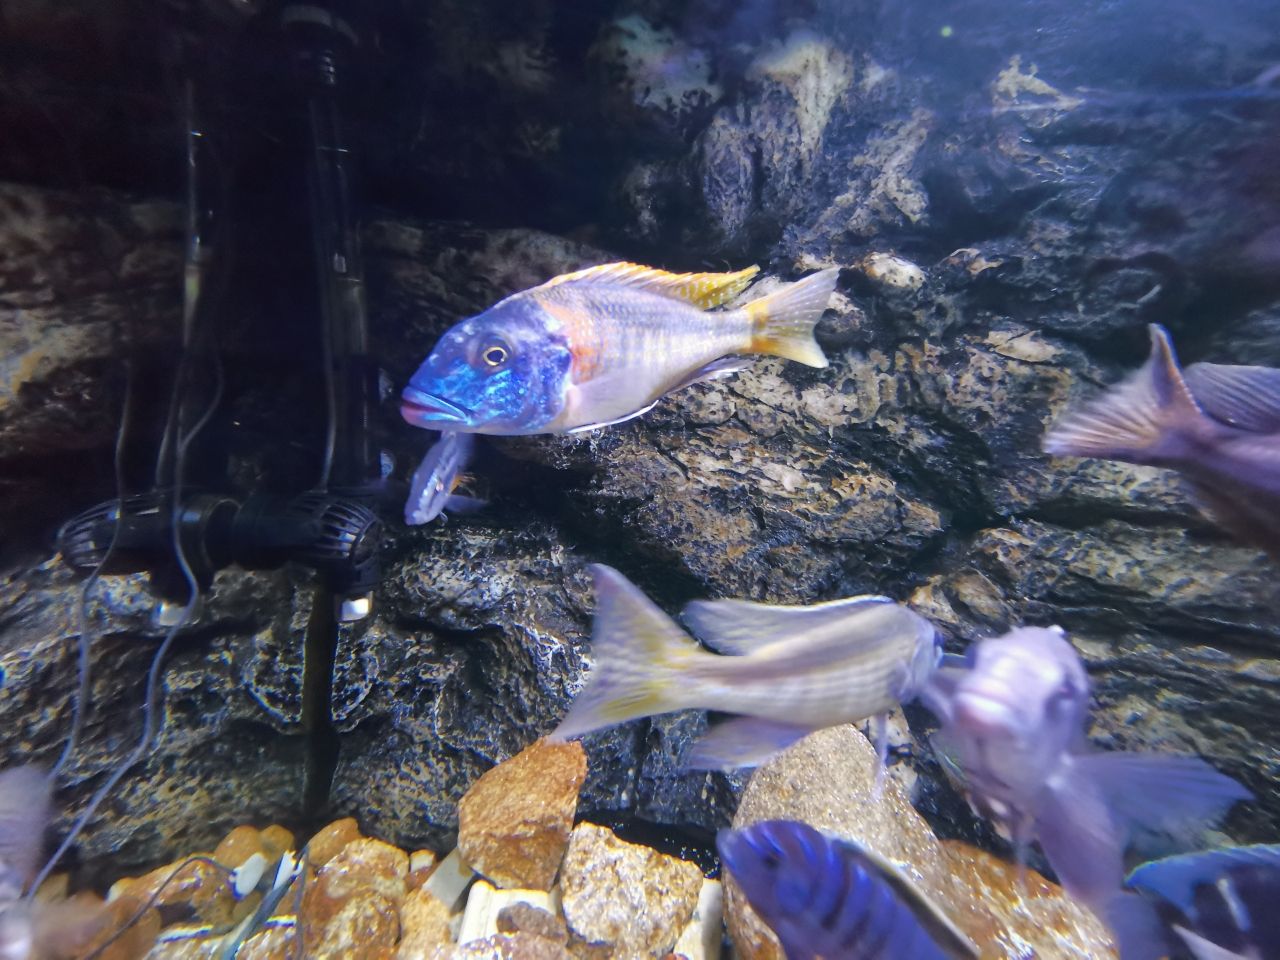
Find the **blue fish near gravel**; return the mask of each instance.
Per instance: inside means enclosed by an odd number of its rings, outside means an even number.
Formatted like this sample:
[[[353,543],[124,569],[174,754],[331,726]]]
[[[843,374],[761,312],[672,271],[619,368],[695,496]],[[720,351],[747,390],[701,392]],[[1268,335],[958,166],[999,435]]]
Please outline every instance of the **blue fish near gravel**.
[[[716,840],[723,865],[757,914],[773,930],[789,960],[973,960],[978,954],[972,943],[891,864],[851,842],[834,839],[801,822],[772,819],[738,830],[722,830]]]

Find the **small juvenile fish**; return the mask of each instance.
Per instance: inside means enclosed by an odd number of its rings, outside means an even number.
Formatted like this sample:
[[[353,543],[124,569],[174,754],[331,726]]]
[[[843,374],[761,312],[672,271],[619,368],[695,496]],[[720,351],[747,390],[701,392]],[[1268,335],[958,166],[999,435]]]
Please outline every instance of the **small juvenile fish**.
[[[1044,450],[1050,454],[1103,458],[1176,469],[1189,483],[1195,496],[1218,524],[1241,541],[1267,550],[1273,558],[1280,559],[1280,369],[1252,366],[1198,363],[1180,371],[1166,331],[1151,324],[1152,351],[1145,365],[1134,375],[1056,425],[1044,439]]]
[[[405,522],[409,525],[425,524],[439,516],[446,510],[453,512],[472,512],[485,506],[485,501],[454,493],[462,473],[471,457],[475,443],[473,435],[454,431],[444,431],[439,439],[428,451],[412,477],[409,495],[405,505]]]
[[[1182,944],[1198,960],[1275,960],[1280,957],[1280,844],[1236,847],[1171,857],[1144,864],[1132,871],[1126,885],[1154,904]]]
[[[1037,840],[1065,889],[1107,920],[1120,941],[1123,960],[1158,957],[1146,933],[1124,922],[1123,854],[1132,830],[1176,831],[1215,819],[1237,801],[1251,798],[1249,791],[1199,758],[1116,752],[1088,753],[1085,735],[1090,695],[1088,678],[1080,658],[1060,628],[1020,627],[999,638],[982,639],[970,648],[967,669],[945,667],[937,672],[921,697],[943,722],[939,735],[957,760],[974,809],[993,820],[1017,845],[1020,862],[1030,841]]]
[[[742,830],[720,830],[716,841],[723,865],[757,913],[777,936],[788,960],[974,960],[979,954],[971,942],[890,863],[849,841],[835,840],[796,820],[762,821]]]
[[[612,263],[566,274],[507,298],[480,314],[460,322],[444,334],[403,391],[401,413],[409,424],[425,428],[502,435],[576,432],[620,422],[642,414],[668,394],[693,383],[730,375],[749,363],[734,354],[772,354],[821,368],[828,362],[811,335],[834,290],[839,268],[827,269],[735,310],[706,312],[741,293],[758,270],[754,267],[734,273],[674,274],[629,263]]]
[[[564,739],[625,721],[683,709],[707,709],[740,715],[716,726],[694,745],[686,762],[694,769],[718,769],[755,765],[816,729],[885,714],[918,694],[937,664],[942,650],[930,622],[885,597],[865,596],[800,607],[775,606],[734,600],[689,603],[683,615],[698,636],[721,656],[704,650],[618,571],[603,565],[592,566],[597,604],[592,636],[595,665],[568,715],[551,736]],[[880,743],[883,762],[886,737]]]

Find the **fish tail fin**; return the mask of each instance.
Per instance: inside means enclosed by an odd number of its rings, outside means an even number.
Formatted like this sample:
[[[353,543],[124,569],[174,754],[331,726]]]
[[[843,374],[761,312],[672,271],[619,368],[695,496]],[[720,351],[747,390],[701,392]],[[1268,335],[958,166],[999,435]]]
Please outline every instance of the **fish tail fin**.
[[[1150,324],[1152,347],[1148,360],[1140,370],[1084,407],[1068,415],[1050,430],[1043,442],[1045,452],[1055,455],[1116,459],[1144,463],[1169,460],[1177,457],[1177,437],[1200,427],[1207,420],[1183,378],[1166,331],[1158,325]]]
[[[743,308],[752,324],[751,352],[778,356],[821,369],[828,366],[828,361],[813,336],[814,327],[827,307],[839,273],[839,268],[834,267],[819,272],[748,304]]]
[[[625,721],[691,707],[698,688],[684,674],[684,668],[693,660],[707,655],[661,610],[615,569],[602,565],[591,566],[597,605],[592,632],[592,650],[595,661],[585,687],[578,695],[564,720],[551,735],[553,740],[562,740]]]

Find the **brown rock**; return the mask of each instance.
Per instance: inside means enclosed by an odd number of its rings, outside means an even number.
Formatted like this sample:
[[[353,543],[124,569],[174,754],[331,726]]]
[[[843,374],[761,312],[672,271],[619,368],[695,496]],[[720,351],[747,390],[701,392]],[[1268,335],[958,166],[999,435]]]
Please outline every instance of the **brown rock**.
[[[308,960],[393,960],[400,935],[399,917],[396,904],[381,894],[370,891],[362,891],[349,898],[338,912],[329,919],[317,940],[315,947],[307,949]],[[312,939],[308,930],[307,939]]]
[[[128,895],[144,902],[154,896],[154,906],[162,911],[166,919],[184,919],[190,916],[215,925],[228,923],[232,916],[234,900],[225,872],[206,861],[187,858],[158,868],[139,878],[122,880],[113,886],[113,893]]]
[[[571,955],[561,943],[528,933],[518,932],[511,934],[499,934],[442,950],[437,951],[433,960],[570,960]]]
[[[318,869],[326,864],[351,842],[362,837],[355,818],[344,818],[335,821],[322,828],[312,837],[307,846],[309,863]]]
[[[354,898],[376,894],[391,905],[395,916],[405,897],[408,856],[397,848],[378,840],[362,838],[349,843],[316,873],[314,881],[309,883],[303,896],[302,923],[309,956],[318,946],[325,930]]]
[[[205,931],[200,935],[185,935],[189,932],[181,927],[164,930],[164,939],[159,940],[146,956],[146,960],[211,960],[216,955],[220,937],[207,935],[207,928],[202,926],[192,929]]]
[[[1028,870],[1027,892],[1017,893],[1016,869],[973,847],[939,841],[911,805],[900,783],[887,776],[878,798],[874,791],[877,760],[873,747],[859,731],[848,725],[825,729],[807,737],[757,770],[749,783],[734,821],[735,828],[774,818],[802,820],[833,836],[852,840],[893,862],[980,947],[983,960],[1012,960],[1033,951],[1040,960],[1075,960],[1112,957],[1106,933],[1089,913],[1072,905],[1061,889]],[[751,909],[730,875],[725,875],[725,922],[740,960],[782,960],[783,954],[773,934]]]
[[[937,902],[980,949],[982,960],[999,960],[1007,955],[998,944],[1022,943],[1034,944],[1038,958],[1089,958],[1099,960],[1115,956],[1112,940],[1104,925],[1086,908],[1072,900],[1061,887],[1028,868],[1020,885],[1017,866],[961,841],[942,840],[942,846],[953,866],[950,888],[937,891]]]
[[[544,738],[481,776],[469,789],[459,804],[458,848],[468,864],[499,887],[550,890],[564,854],[577,803],[578,792],[586,776],[586,757],[578,743],[550,743]]]
[[[216,847],[213,856],[216,861],[228,867],[238,867],[256,853],[267,855],[261,832],[251,826],[243,825],[232,829]]]
[[[525,932],[561,943],[567,942],[568,930],[563,918],[529,903],[517,902],[504,907],[499,912],[496,919],[497,930],[502,933]]]
[[[82,955],[93,954],[97,960],[136,960],[145,956],[155,943],[161,929],[161,919],[157,910],[151,908],[143,909],[146,903],[145,899],[124,893],[106,905],[104,921],[97,933],[87,944]]]
[[[298,850],[296,838],[293,833],[281,825],[273,824],[262,830],[260,835],[264,848],[264,852],[270,861],[276,859],[284,852]]]
[[[400,913],[401,938],[396,954],[396,960],[424,960],[439,946],[448,945],[451,941],[449,909],[435,897],[424,890],[411,891],[405,898]]]
[[[296,928],[292,926],[271,926],[257,932],[245,940],[236,954],[236,960],[295,960],[294,939],[297,934]]]
[[[564,915],[573,934],[580,938],[581,955],[652,956],[670,951],[678,936],[693,914],[704,877],[696,865],[617,838],[609,829],[584,822],[573,830],[562,868],[561,883]]]

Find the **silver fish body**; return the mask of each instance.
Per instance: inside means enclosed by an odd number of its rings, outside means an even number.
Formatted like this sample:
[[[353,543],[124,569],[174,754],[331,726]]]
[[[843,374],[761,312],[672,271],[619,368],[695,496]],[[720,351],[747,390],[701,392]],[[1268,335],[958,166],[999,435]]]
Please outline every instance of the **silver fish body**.
[[[861,597],[804,607],[782,607],[731,600],[690,603],[684,614],[696,634],[721,656],[698,647],[680,627],[614,569],[597,565],[593,569],[598,607],[593,627],[594,666],[586,686],[553,736],[565,738],[624,721],[682,709],[709,709],[739,716],[717,726],[692,748],[690,766],[712,768],[753,765],[815,729],[883,714],[919,693],[939,660],[940,648],[932,625],[908,609],[882,597]]]
[[[429,522],[448,510],[452,512],[470,512],[484,506],[484,502],[454,493],[460,476],[472,456],[475,442],[473,435],[445,430],[437,442],[430,448],[411,479],[410,490],[405,506],[405,522],[409,525],[421,525]]]

